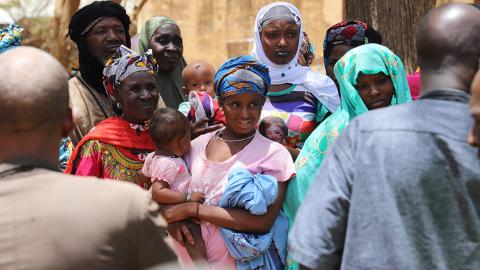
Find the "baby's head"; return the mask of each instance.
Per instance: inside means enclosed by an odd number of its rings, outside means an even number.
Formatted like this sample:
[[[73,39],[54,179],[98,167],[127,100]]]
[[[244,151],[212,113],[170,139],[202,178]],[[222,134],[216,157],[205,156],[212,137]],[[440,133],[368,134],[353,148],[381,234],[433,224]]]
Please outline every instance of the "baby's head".
[[[180,157],[185,155],[189,151],[191,144],[191,127],[186,117],[177,110],[169,108],[163,108],[156,110],[150,120],[149,125],[151,133],[151,136],[157,147],[157,152]]]
[[[184,69],[182,73],[182,78],[184,82],[183,92],[186,96],[191,91],[206,91],[213,99],[215,96],[213,86],[215,71],[213,67],[209,64],[205,62],[197,61],[199,62],[193,62],[187,65]]]
[[[264,136],[270,139],[279,143],[284,144],[286,138],[288,134],[288,129],[285,123],[281,118],[277,117],[269,116],[270,117],[266,117],[260,122],[259,127],[259,132]]]

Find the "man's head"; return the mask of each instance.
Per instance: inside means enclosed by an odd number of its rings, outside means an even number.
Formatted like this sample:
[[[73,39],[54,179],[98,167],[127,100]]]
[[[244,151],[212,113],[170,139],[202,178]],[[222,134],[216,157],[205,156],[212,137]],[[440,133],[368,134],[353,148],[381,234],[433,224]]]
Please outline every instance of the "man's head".
[[[72,16],[69,27],[69,36],[77,45],[79,52],[79,61],[81,74],[87,82],[98,91],[103,92],[103,88],[101,84],[101,76],[104,64],[113,54],[120,45],[125,45],[130,48],[130,38],[129,31],[130,19],[123,7],[111,1],[96,1],[80,9]]]
[[[17,143],[21,144],[20,140],[24,140],[26,136],[33,142],[39,137],[50,141],[43,141],[47,145],[53,145],[57,149],[51,149],[52,153],[56,150],[58,160],[58,145],[62,136],[67,136],[72,127],[71,109],[69,109],[68,76],[64,68],[57,60],[47,53],[36,48],[23,46],[8,51],[0,55],[0,102],[0,138],[2,153],[4,157],[8,147],[12,148]],[[32,142],[27,141],[22,144],[27,145]]]
[[[417,47],[418,61],[421,68],[422,91],[432,90],[439,87],[460,89],[468,92],[474,74],[478,67],[478,60],[480,56],[480,20],[480,10],[472,5],[461,3],[453,3],[444,5],[432,10],[426,15],[421,24],[417,33]]]

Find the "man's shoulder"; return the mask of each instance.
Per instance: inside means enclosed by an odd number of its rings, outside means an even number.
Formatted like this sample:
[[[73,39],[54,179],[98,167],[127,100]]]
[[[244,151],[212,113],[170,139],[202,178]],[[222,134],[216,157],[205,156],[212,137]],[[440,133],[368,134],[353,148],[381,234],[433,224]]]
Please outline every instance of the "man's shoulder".
[[[40,183],[44,184],[49,183],[47,189],[53,193],[58,192],[68,194],[68,197],[83,198],[84,201],[87,196],[89,203],[95,204],[100,201],[104,204],[110,202],[115,204],[118,206],[125,202],[146,203],[149,197],[148,193],[136,185],[125,182],[110,180],[103,180],[93,177],[75,176],[57,172],[47,171],[30,176],[29,182],[38,184]]]

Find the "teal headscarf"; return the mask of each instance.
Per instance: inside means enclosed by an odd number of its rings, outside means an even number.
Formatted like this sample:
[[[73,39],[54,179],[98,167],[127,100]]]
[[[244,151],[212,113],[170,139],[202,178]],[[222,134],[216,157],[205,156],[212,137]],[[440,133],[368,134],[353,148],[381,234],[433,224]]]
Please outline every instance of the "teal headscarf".
[[[341,97],[342,98],[340,107],[334,113],[318,126],[305,142],[303,147],[295,162],[296,172],[296,177],[289,181],[283,209],[289,220],[290,228],[293,223],[298,209],[303,201],[306,194],[315,178],[316,173],[328,151],[330,145],[334,141],[353,118],[369,110],[364,103],[355,87],[359,74],[376,74],[381,72],[390,77],[395,91],[391,104],[393,105],[411,102],[411,98],[404,67],[399,57],[386,47],[376,44],[367,44],[355,48],[347,52],[337,63],[334,68],[334,72],[340,87]],[[298,264],[293,262],[289,257],[287,269],[298,269]]]
[[[160,91],[160,94],[167,107],[177,109],[179,104],[185,101],[185,98],[182,91],[183,83],[182,76],[182,72],[186,65],[184,58],[182,57],[178,64],[172,72],[168,73],[157,71],[156,78],[157,85]],[[161,26],[168,24],[173,24],[178,26],[176,22],[168,17],[164,16],[154,16],[147,21],[140,33],[136,50],[138,54],[143,55],[149,49],[149,43],[156,30]]]

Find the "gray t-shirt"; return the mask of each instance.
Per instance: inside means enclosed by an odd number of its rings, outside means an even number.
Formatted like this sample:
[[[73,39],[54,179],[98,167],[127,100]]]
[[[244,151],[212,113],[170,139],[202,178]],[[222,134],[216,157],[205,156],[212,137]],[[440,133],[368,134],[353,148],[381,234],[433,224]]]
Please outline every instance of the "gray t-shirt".
[[[473,123],[468,108],[468,94],[453,91],[445,92],[431,98],[418,100],[412,103],[372,111],[356,118],[335,142],[316,176],[315,181],[298,213],[289,238],[289,255],[305,266],[316,269],[403,269],[480,269],[480,162],[476,154],[477,150],[467,144],[467,135]]]

